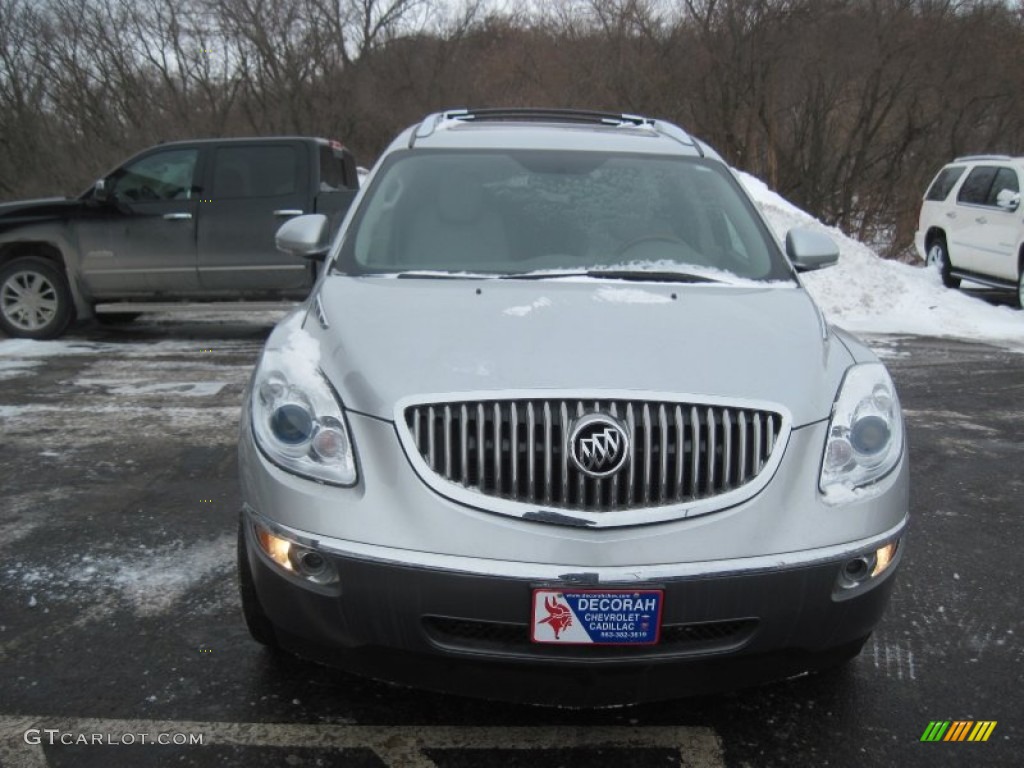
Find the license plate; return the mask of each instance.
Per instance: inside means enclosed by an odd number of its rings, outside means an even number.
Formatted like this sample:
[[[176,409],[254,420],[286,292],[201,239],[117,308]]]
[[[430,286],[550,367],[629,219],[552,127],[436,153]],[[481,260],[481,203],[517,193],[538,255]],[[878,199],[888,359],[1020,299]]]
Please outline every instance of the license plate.
[[[633,645],[656,644],[659,638],[663,590],[621,590],[579,589],[573,590],[541,588],[533,591],[531,639],[537,643],[615,645]]]

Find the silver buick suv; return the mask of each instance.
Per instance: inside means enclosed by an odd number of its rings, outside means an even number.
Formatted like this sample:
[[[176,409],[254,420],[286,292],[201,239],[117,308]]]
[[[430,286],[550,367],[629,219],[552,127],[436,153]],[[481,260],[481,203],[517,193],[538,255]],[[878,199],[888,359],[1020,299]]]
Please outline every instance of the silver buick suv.
[[[239,575],[245,620],[257,642],[380,679],[465,695],[559,705],[591,706],[677,697],[788,677],[836,665],[855,656],[883,615],[901,556],[908,511],[908,468],[902,415],[895,387],[885,368],[861,342],[826,323],[797,274],[836,263],[837,246],[821,233],[796,228],[780,244],[726,163],[709,146],[670,123],[644,117],[578,111],[490,109],[436,113],[401,133],[378,160],[332,243],[323,216],[293,218],[276,235],[280,249],[325,262],[309,300],[272,332],[256,368],[244,404],[240,441]]]

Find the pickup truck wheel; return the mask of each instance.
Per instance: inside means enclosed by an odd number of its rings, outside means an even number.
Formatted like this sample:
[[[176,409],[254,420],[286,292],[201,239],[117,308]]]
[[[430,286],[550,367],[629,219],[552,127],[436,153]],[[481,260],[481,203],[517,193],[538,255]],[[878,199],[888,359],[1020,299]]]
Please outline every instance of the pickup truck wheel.
[[[951,275],[951,264],[946,243],[941,237],[933,241],[928,250],[927,257],[927,264],[938,268],[940,272],[943,285],[948,288],[959,288],[961,282],[960,278],[955,277]]]
[[[1022,268],[1018,276],[1017,295],[1017,306],[1022,309],[1024,309],[1024,268]]]
[[[74,317],[73,301],[66,279],[58,267],[44,258],[30,256],[14,259],[0,268],[0,328],[11,337],[35,339],[52,339],[62,334]]]

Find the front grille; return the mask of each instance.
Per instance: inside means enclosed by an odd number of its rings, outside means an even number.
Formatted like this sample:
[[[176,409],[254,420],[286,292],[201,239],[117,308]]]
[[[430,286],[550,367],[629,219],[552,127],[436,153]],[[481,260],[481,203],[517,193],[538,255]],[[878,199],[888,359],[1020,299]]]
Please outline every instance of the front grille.
[[[573,647],[554,644],[539,644],[531,642],[528,625],[479,621],[433,616],[423,618],[423,624],[428,636],[440,645],[477,650],[503,651],[531,650],[541,653],[559,653]],[[735,646],[747,640],[757,626],[756,618],[662,626],[657,645],[616,646],[614,653],[619,655],[634,650],[638,652],[700,650],[704,651]]]
[[[780,413],[764,410],[689,403],[614,400],[524,399],[423,404],[405,408],[405,421],[417,450],[434,474],[465,489],[508,500],[574,510],[601,511],[647,508],[705,499],[741,487],[757,476],[769,461],[784,422]],[[569,458],[565,441],[579,417],[596,412],[612,415],[626,427],[630,448],[625,466],[609,478],[597,479],[582,473]]]

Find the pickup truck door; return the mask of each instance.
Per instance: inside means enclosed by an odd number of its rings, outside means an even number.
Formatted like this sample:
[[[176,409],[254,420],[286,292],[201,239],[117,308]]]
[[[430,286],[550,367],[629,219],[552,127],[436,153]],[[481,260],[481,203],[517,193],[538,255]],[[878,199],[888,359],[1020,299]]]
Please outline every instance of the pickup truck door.
[[[199,286],[196,258],[196,220],[198,189],[195,184],[200,168],[200,152],[198,148],[175,147],[153,150],[135,158],[106,178],[111,197],[108,201],[85,209],[75,223],[81,259],[81,278],[89,294],[95,299],[164,294],[184,295],[198,292]]]
[[[274,239],[277,229],[289,218],[311,211],[309,148],[301,142],[272,140],[260,142],[232,143],[213,148],[208,174],[208,192],[201,200],[198,233],[199,282],[206,291],[304,297],[312,285],[312,270],[307,262],[277,250]]]

